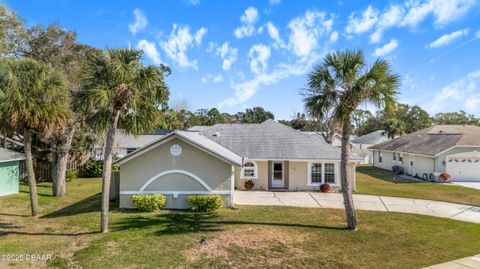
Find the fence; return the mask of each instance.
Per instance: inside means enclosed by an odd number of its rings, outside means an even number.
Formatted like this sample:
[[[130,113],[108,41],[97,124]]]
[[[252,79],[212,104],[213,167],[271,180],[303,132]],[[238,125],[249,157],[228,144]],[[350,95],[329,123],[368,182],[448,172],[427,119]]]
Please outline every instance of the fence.
[[[53,178],[53,163],[49,162],[46,163],[38,162],[34,164],[34,169],[35,177],[38,182],[51,182]],[[26,165],[25,161],[20,161],[19,166],[20,181],[27,182],[27,172]],[[67,162],[67,171],[72,171],[79,172],[83,169],[83,165],[81,165],[75,162]]]

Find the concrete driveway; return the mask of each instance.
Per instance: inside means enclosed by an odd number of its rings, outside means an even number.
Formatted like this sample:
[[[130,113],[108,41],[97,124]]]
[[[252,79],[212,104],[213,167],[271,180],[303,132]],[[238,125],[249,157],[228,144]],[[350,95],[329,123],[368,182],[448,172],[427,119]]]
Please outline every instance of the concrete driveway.
[[[437,201],[383,196],[353,194],[355,208],[361,210],[365,210],[408,213],[426,215],[477,223],[480,223],[480,207]],[[238,205],[264,205],[287,206],[322,208],[343,208],[343,199],[342,194],[336,193],[304,192],[278,192],[256,191],[234,191],[234,203]]]
[[[479,189],[480,191],[480,181],[476,181],[478,182],[450,182],[450,184],[458,186],[460,186],[468,188]]]

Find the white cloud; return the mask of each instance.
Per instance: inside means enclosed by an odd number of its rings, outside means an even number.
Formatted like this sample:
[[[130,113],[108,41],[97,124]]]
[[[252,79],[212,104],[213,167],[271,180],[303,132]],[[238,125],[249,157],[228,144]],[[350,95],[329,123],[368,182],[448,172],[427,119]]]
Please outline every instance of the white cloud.
[[[288,45],[291,51],[298,57],[305,57],[312,53],[318,46],[318,38],[330,33],[333,25],[333,19],[327,19],[324,12],[307,11],[303,17],[298,17],[291,20],[288,25],[291,32],[289,36],[289,43]]]
[[[404,8],[398,5],[391,5],[385,12],[380,15],[380,18],[376,26],[375,32],[370,35],[370,42],[375,43],[377,43],[381,41],[383,33],[383,31],[394,26],[396,26],[400,23],[403,18],[405,12]]]
[[[245,37],[251,36],[254,32],[255,28],[255,24],[258,20],[259,18],[257,9],[253,7],[248,7],[240,18],[242,25],[236,29],[235,28],[234,35],[239,39]]]
[[[444,46],[459,38],[463,36],[468,35],[469,30],[468,29],[464,29],[462,30],[458,30],[448,34],[445,34],[440,37],[434,41],[429,44],[429,47],[432,48],[437,48],[443,46]]]
[[[135,8],[133,12],[135,19],[135,21],[131,24],[129,24],[129,29],[131,33],[135,35],[139,30],[143,29],[147,26],[148,22],[148,21],[146,17],[140,9],[136,8]]]
[[[368,8],[362,13],[361,17],[357,17],[355,13],[352,13],[349,17],[349,22],[345,30],[345,31],[347,35],[364,33],[372,28],[378,20],[378,11],[373,8],[372,6],[368,6]]]
[[[200,0],[188,0],[188,3],[191,5],[199,5],[200,4]]]
[[[228,42],[224,42],[219,48],[217,48],[216,54],[220,56],[223,60],[222,69],[224,70],[228,70],[230,69],[232,64],[236,61],[237,57],[238,49],[236,48],[231,48]]]
[[[262,86],[267,86],[275,84],[281,80],[291,76],[297,76],[302,75],[309,71],[316,62],[320,60],[323,55],[314,53],[307,59],[300,59],[296,62],[292,64],[280,64],[270,73],[261,73],[256,75],[253,79],[239,83],[234,83],[231,87],[235,90],[235,95],[224,100],[218,104],[219,107],[230,106],[241,104],[245,102],[255,95]]]
[[[339,37],[339,33],[336,31],[335,31],[331,33],[330,38],[330,42],[334,43],[335,42],[337,41]]]
[[[480,70],[477,70],[468,74],[465,76],[442,88],[434,97],[432,101],[425,106],[428,111],[432,113],[449,110],[454,110],[463,109],[470,113],[479,113],[480,111],[479,107],[480,103],[480,95],[479,88],[476,86],[480,84]]]
[[[266,25],[269,37],[273,40],[274,40],[274,47],[285,48],[286,46],[285,42],[281,39],[280,34],[278,29],[272,22],[268,22]]]
[[[217,83],[223,81],[223,77],[222,74],[218,74],[214,75],[212,74],[208,74],[205,76],[201,77],[201,82],[204,84],[206,84],[210,82]]]
[[[379,48],[375,49],[374,55],[378,57],[384,56],[390,53],[398,47],[398,42],[396,39],[392,39],[392,40],[383,46]]]
[[[409,1],[406,5],[409,10],[408,11],[403,21],[402,20],[402,25],[410,26],[414,27],[426,19],[429,15],[433,15],[435,19],[435,24],[438,26],[442,26],[461,17],[472,7],[475,2],[474,0],[428,0],[423,2],[417,1]]]
[[[195,37],[195,41],[197,45],[200,45],[202,41],[203,36],[207,33],[208,30],[206,28],[202,27],[196,32]]]
[[[169,36],[168,40],[160,43],[161,47],[170,59],[177,63],[181,68],[192,68],[197,69],[197,60],[189,60],[187,53],[188,49],[196,45],[200,45],[202,37],[207,31],[207,29],[202,27],[196,33],[194,37],[190,32],[190,29],[186,26],[178,26],[174,23],[172,31]]]
[[[276,5],[280,4],[281,0],[269,0],[269,4],[272,5]]]
[[[256,74],[262,73],[264,72],[268,65],[268,60],[271,56],[271,52],[270,48],[262,44],[257,44],[253,46],[252,46],[249,51],[250,65],[251,71]]]
[[[154,42],[150,42],[144,39],[141,39],[137,44],[137,48],[143,50],[146,55],[149,59],[151,59],[154,64],[158,65],[162,62],[161,61],[159,54],[157,50]]]

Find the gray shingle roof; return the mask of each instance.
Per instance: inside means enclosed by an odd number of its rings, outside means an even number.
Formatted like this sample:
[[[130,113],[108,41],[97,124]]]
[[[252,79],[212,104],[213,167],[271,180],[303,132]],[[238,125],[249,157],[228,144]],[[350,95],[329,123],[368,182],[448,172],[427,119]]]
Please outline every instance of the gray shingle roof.
[[[0,162],[5,162],[17,160],[23,160],[25,159],[25,155],[22,153],[21,153],[3,148],[0,148]]]
[[[202,135],[197,132],[181,131],[174,131],[164,136],[163,136],[140,149],[129,154],[115,161],[114,164],[120,164],[126,162],[131,159],[142,154],[152,148],[158,143],[172,136],[177,136],[217,156],[233,164],[240,166],[242,165],[242,158],[235,153]]]
[[[268,120],[259,124],[216,124],[199,132],[203,135],[243,157],[254,159],[288,159],[311,160],[336,160],[340,159],[340,149],[325,143],[318,139],[294,129],[272,120]]]
[[[385,142],[390,140],[387,136],[386,131],[384,130],[378,130],[356,138],[351,141],[352,143],[357,144],[368,144],[373,145]]]
[[[369,147],[369,149],[382,150],[410,153],[434,156],[454,146],[467,146],[480,147],[480,127],[468,125],[437,125],[406,135],[402,136],[390,141],[385,142]]]
[[[163,137],[167,134],[172,132],[173,131],[165,132],[153,132],[152,134],[148,134],[136,135],[127,134],[121,130],[118,130],[115,135],[115,143],[114,147],[117,148],[141,148],[153,142],[154,141],[159,139]]]

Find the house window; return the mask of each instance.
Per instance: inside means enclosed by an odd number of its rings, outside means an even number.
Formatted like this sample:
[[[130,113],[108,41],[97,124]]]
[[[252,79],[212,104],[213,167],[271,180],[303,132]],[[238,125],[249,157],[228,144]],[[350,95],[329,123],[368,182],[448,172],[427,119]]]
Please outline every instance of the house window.
[[[335,164],[331,163],[326,163],[324,169],[324,179],[326,183],[335,183]]]
[[[312,163],[311,168],[311,183],[321,183],[322,181],[322,164],[320,163]]]
[[[401,152],[399,155],[399,161],[402,162],[403,162],[403,155]]]
[[[382,164],[382,158],[383,160],[382,156],[382,152],[379,152],[378,160],[380,164],[381,162]]]
[[[393,156],[393,161],[396,161],[396,153],[394,151]]]
[[[255,162],[249,161],[245,163],[243,168],[242,169],[241,174],[242,178],[257,178],[257,166]]]

